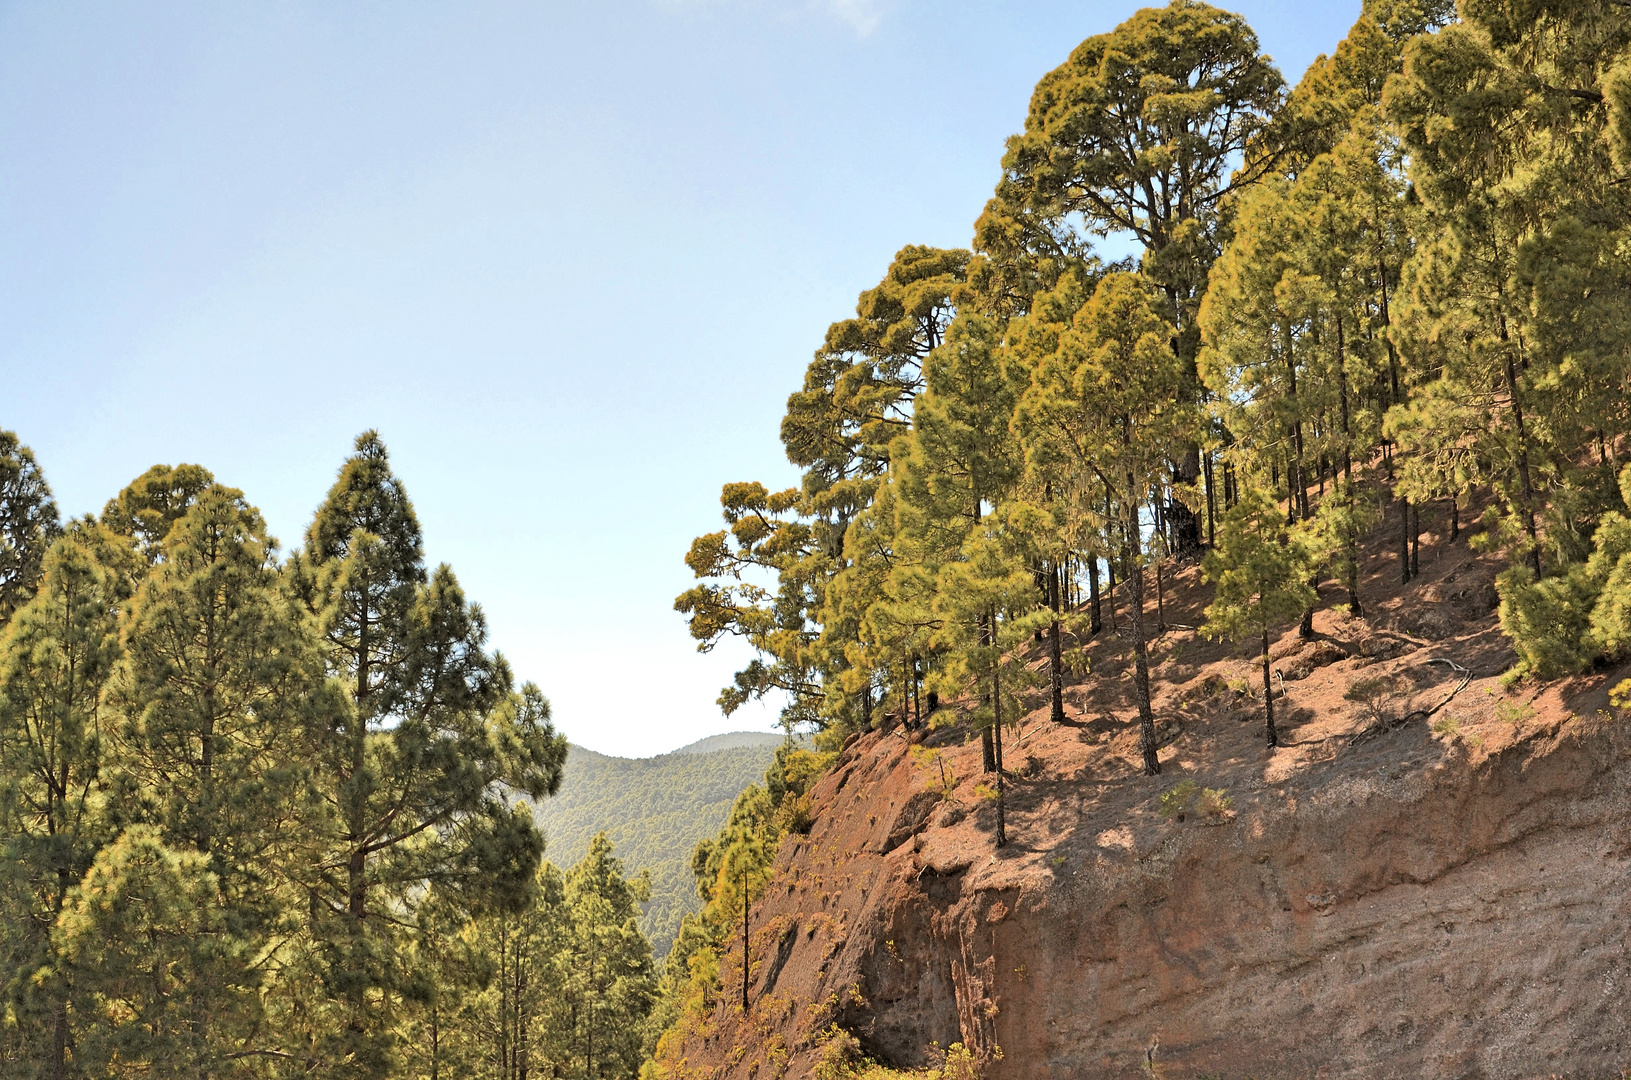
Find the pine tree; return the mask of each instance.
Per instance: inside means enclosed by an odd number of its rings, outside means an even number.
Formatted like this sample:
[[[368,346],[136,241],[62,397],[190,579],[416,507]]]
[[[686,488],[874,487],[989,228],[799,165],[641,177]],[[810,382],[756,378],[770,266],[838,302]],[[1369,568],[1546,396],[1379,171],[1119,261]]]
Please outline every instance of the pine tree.
[[[771,494],[758,482],[725,484],[720,500],[728,529],[696,538],[685,558],[695,577],[703,581],[675,599],[675,610],[687,616],[688,629],[700,652],[708,652],[727,636],[741,637],[759,653],[719,695],[720,709],[728,716],[747,702],[778,692],[788,695],[781,720],[789,729],[801,723],[818,724],[825,694],[810,649],[818,633],[810,617],[815,592],[825,580],[835,559],[822,553],[811,524],[799,515],[800,493],[794,488]]]
[[[395,906],[409,903],[416,885],[433,876],[446,887],[515,888],[531,881],[543,844],[524,808],[507,805],[506,787],[538,798],[558,787],[564,749],[535,690],[516,700],[509,668],[501,656],[485,652],[486,624],[480,608],[467,602],[450,568],[425,569],[417,518],[377,433],[363,434],[308,531],[306,549],[291,561],[291,571],[319,626],[327,670],[343,687],[347,707],[315,754],[319,786],[337,824],[315,908],[330,955],[329,985],[346,1009],[345,1031],[331,1034],[322,1056],[349,1059],[362,1075],[382,1075],[391,1068],[393,1009],[403,979]]]
[[[183,464],[178,466],[156,465],[146,471],[106,504],[101,518],[103,525],[118,535],[130,537],[150,564],[162,558],[163,542],[173,524],[182,518],[200,495],[214,483],[213,474],[199,465]]]
[[[152,830],[153,841],[130,839],[119,862],[104,869],[111,882],[132,873],[158,890],[172,889],[170,918],[190,918],[207,927],[213,958],[177,961],[208,966],[213,998],[182,1029],[154,1020],[141,1054],[169,1061],[174,1070],[210,1071],[212,1062],[238,1060],[274,1049],[283,1035],[265,1023],[262,992],[281,966],[270,945],[295,932],[302,887],[322,852],[312,841],[330,831],[320,805],[310,798],[310,756],[344,707],[325,683],[311,629],[284,590],[261,516],[235,490],[213,485],[188,496],[190,507],[146,553],[156,563],[134,595],[120,633],[125,655],[109,691],[118,721],[110,726],[109,825]],[[92,934],[126,912],[116,905],[86,910],[85,925]],[[174,906],[191,900],[208,877],[207,910],[187,915]],[[97,945],[81,941],[80,948],[98,956]]]
[[[1253,487],[1224,515],[1216,549],[1208,554],[1204,563],[1205,577],[1216,585],[1215,598],[1207,609],[1203,632],[1209,636],[1259,639],[1264,696],[1265,736],[1270,749],[1280,744],[1274,716],[1273,688],[1269,655],[1271,629],[1298,617],[1315,600],[1306,580],[1321,555],[1308,525],[1290,526],[1276,501]]]
[[[897,547],[903,557],[890,575],[893,594],[913,597],[915,610],[900,613],[897,619],[927,625],[944,566],[966,559],[965,544],[980,531],[981,521],[1010,495],[1021,474],[1022,456],[1010,426],[1017,395],[1014,372],[1006,362],[997,325],[984,317],[964,314],[951,325],[945,344],[928,358],[926,391],[917,400],[911,438],[899,443],[895,463],[898,484]],[[982,728],[982,752],[986,772],[998,769],[992,727]],[[996,628],[987,622],[981,634],[990,641]]]
[[[1190,437],[1197,424],[1184,389],[1183,363],[1171,346],[1173,327],[1164,317],[1157,293],[1138,275],[1117,272],[1106,275],[1072,320],[1071,329],[1060,335],[1057,353],[1036,365],[1022,411],[1021,425],[1044,436],[1075,472],[1094,480],[1116,509],[1127,563],[1135,685],[1140,717],[1142,752],[1146,774],[1159,773],[1148,671],[1148,637],[1143,613],[1143,507],[1172,477],[1166,451]]]
[[[106,762],[107,686],[118,658],[116,611],[120,590],[116,573],[96,556],[95,526],[78,525],[54,543],[45,558],[39,592],[16,613],[0,642],[0,811],[10,877],[5,883],[6,917],[0,921],[8,991],[23,1041],[17,1073],[61,1080],[69,1075],[71,981],[50,939],[54,923],[107,837],[100,779]]]
[[[235,490],[214,485],[199,493],[192,507],[167,532],[160,563],[138,589],[121,632],[126,658],[112,691],[122,717],[116,785],[121,816],[158,824],[166,842],[203,853],[226,894],[243,902],[274,889],[278,872],[298,850],[297,834],[312,830],[314,808],[302,804],[310,756],[321,732],[335,723],[339,705],[327,693],[313,639],[283,588],[262,518]]]
[[[154,826],[134,825],[101,850],[54,925],[53,943],[74,990],[74,1071],[85,1076],[207,1078],[264,1076],[261,1054],[274,1054],[275,1036],[261,1025],[259,965],[267,960],[264,950],[242,936],[232,912],[220,905],[219,884],[204,853],[168,845]]]
[[[570,1074],[590,1078],[625,1078],[637,1074],[643,1055],[643,1020],[652,1007],[655,984],[650,946],[638,929],[639,906],[649,898],[649,881],[643,877],[629,879],[603,833],[593,839],[589,852],[565,877],[564,904],[569,927],[565,948],[557,954],[558,992],[573,1016],[565,1066]]]
[[[1426,376],[1413,404],[1388,420],[1390,429],[1406,447],[1423,446],[1424,468],[1445,460],[1452,445],[1485,464],[1498,494],[1502,531],[1515,541],[1535,579],[1585,558],[1599,512],[1613,505],[1613,471],[1605,429],[1622,429],[1624,306],[1607,298],[1626,287],[1625,273],[1611,252],[1622,244],[1631,202],[1622,185],[1600,182],[1614,170],[1610,96],[1614,70],[1627,54],[1631,33],[1613,10],[1590,4],[1526,6],[1497,1],[1467,7],[1463,21],[1409,42],[1403,74],[1389,84],[1385,104],[1409,155],[1411,180],[1426,204],[1435,230],[1411,265],[1397,331],[1402,350]],[[1604,450],[1594,467],[1580,468],[1579,448],[1596,445]]]
[[[1003,754],[1004,723],[1016,727],[1024,711],[1019,694],[1036,683],[1016,651],[1036,624],[1036,588],[1024,555],[1029,530],[1013,521],[1014,510],[1008,508],[987,520],[965,541],[960,559],[946,563],[939,572],[933,604],[943,626],[936,636],[949,654],[938,684],[950,698],[971,685],[978,690],[979,706],[970,712],[972,726],[991,742],[996,803],[995,845],[1002,848],[1007,843],[1005,769]],[[1022,507],[1018,516],[1029,516]]]
[[[31,598],[41,576],[45,554],[59,530],[58,511],[50,490],[31,450],[22,444],[14,433],[0,429],[0,629],[10,619],[14,612]]]
[[[1110,32],[1084,40],[1065,63],[1038,82],[1023,133],[1009,140],[1001,182],[986,218],[1024,228],[1033,238],[1006,246],[1080,253],[1083,239],[1074,236],[1078,219],[1089,237],[1128,232],[1144,247],[1142,273],[1164,294],[1185,379],[1181,392],[1193,403],[1201,392],[1194,368],[1199,341],[1195,318],[1215,251],[1221,205],[1230,194],[1270,173],[1273,155],[1240,160],[1281,103],[1284,83],[1242,18],[1191,0],[1175,0],[1164,8],[1144,8]],[[1168,508],[1181,551],[1198,549],[1201,539],[1197,520],[1187,507],[1176,501]],[[1179,483],[1193,483],[1203,471],[1196,445],[1177,444],[1169,448]]]

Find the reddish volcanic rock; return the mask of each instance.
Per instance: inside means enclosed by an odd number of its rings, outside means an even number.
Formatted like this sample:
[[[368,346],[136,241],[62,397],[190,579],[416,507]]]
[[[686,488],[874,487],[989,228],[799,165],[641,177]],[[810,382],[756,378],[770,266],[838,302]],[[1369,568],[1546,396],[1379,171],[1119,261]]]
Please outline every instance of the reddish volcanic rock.
[[[902,729],[856,737],[815,790],[811,833],[784,841],[773,882],[752,913],[751,1012],[740,1012],[741,947],[723,957],[721,1002],[683,1045],[689,1075],[728,1078],[807,1076],[829,1023],[851,1031],[871,1058],[906,1068],[955,1041],[976,1049],[992,1077],[1608,1077],[1631,1065],[1631,733],[1607,709],[1606,691],[1624,672],[1508,695],[1494,678],[1511,659],[1481,596],[1491,569],[1459,546],[1425,544],[1419,582],[1389,592],[1385,563],[1366,585],[1370,623],[1322,612],[1312,644],[1288,632],[1274,651],[1285,678],[1283,748],[1264,750],[1250,656],[1172,629],[1154,643],[1164,737],[1162,776],[1140,776],[1130,684],[1120,673],[1126,646],[1106,631],[1086,647],[1094,674],[1067,691],[1068,724],[1052,725],[1041,702],[1008,739],[1009,846],[992,849],[993,803],[976,793],[980,750],[955,723],[926,739],[940,761],[917,758]],[[1169,586],[1168,621],[1197,624],[1206,598],[1192,567]],[[1186,780],[1229,800],[1163,817],[1159,797]],[[1356,680],[1380,675],[1393,680],[1373,712],[1343,696]],[[1433,639],[1408,633],[1403,623],[1436,602]],[[942,762],[957,782],[949,799],[938,791]]]

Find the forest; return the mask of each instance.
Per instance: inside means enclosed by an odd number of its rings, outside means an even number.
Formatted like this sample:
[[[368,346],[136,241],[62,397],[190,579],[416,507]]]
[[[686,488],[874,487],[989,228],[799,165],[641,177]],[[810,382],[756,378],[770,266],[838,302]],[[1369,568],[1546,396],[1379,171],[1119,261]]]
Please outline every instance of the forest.
[[[965,250],[908,245],[817,349],[779,429],[801,484],[778,492],[752,481],[723,486],[723,530],[697,538],[685,558],[699,582],[675,601],[702,651],[734,636],[758,653],[718,699],[727,713],[758,697],[785,701],[784,725],[815,730],[823,753],[876,726],[959,727],[979,742],[998,848],[1004,845],[1004,735],[1036,708],[1063,722],[1065,679],[1091,677],[1074,642],[1111,632],[1129,643],[1144,774],[1160,773],[1147,648],[1165,627],[1164,582],[1196,561],[1212,593],[1200,631],[1260,658],[1261,739],[1268,753],[1279,744],[1269,641],[1293,625],[1310,638],[1319,606],[1367,612],[1357,550],[1394,506],[1397,581],[1417,574],[1423,517],[1507,560],[1497,582],[1500,624],[1516,655],[1509,685],[1600,669],[1631,654],[1631,463],[1620,462],[1631,430],[1631,7],[1590,0],[1368,0],[1347,37],[1288,88],[1243,18],[1204,4],[1175,0],[1087,40],[1036,85],[1023,131],[1008,140],[998,183]],[[683,930],[664,975],[681,1021],[658,1047],[650,1076],[681,1077],[683,1032],[703,1039],[734,989],[717,984],[716,958],[737,913],[768,877],[779,839],[801,819],[771,785],[744,802],[698,868],[723,867],[692,937]],[[1631,679],[1612,698],[1631,703]]]
[[[361,435],[298,548],[283,558],[255,507],[198,465],[154,466],[109,501],[101,515],[62,522],[35,455],[10,432],[0,432],[0,836],[0,975],[5,989],[0,1068],[5,1077],[422,1077],[629,1076],[640,1066],[655,986],[651,948],[637,924],[650,882],[628,876],[602,836],[570,870],[550,865],[527,804],[559,791],[568,743],[552,727],[549,701],[488,646],[485,618],[446,564],[427,568],[416,513],[376,433]]]
[[[1396,574],[1411,579],[1424,516],[1507,557],[1498,582],[1499,620],[1518,658],[1508,680],[1549,680],[1631,654],[1631,414],[1631,6],[1607,0],[1372,0],[1346,38],[1289,87],[1239,15],[1177,0],[1084,41],[1038,83],[967,250],[908,245],[817,348],[779,428],[800,485],[725,484],[722,530],[696,539],[685,558],[698,583],[675,601],[700,649],[739,637],[757,653],[719,697],[726,715],[756,698],[784,702],[782,724],[815,740],[788,744],[691,861],[703,909],[685,918],[660,968],[636,923],[650,883],[627,875],[604,840],[570,871],[549,865],[525,804],[558,791],[566,749],[539,689],[515,680],[448,566],[428,568],[411,505],[375,434],[362,435],[298,549],[281,558],[253,507],[198,466],[155,467],[110,501],[101,516],[60,523],[37,462],[13,435],[0,442],[0,841],[4,842],[5,1074],[27,1076],[684,1077],[681,1042],[749,992],[722,979],[720,958],[773,878],[778,845],[810,828],[810,789],[847,738],[882,725],[960,727],[979,746],[1003,846],[1004,732],[1038,706],[1064,721],[1063,681],[1092,675],[1070,642],[1108,632],[1129,642],[1144,773],[1160,772],[1146,648],[1165,623],[1164,590],[1175,568],[1199,563],[1213,593],[1201,631],[1260,657],[1264,753],[1278,744],[1269,637],[1311,621],[1320,604],[1367,611],[1356,551],[1394,504]],[[972,1076],[968,1056],[952,1046],[938,1075]]]
[[[699,907],[690,858],[697,843],[715,833],[728,818],[736,796],[761,778],[781,741],[780,735],[767,732],[712,736],[688,747],[655,757],[632,759],[605,756],[572,744],[568,754],[565,779],[558,795],[534,803],[533,815],[549,842],[548,852],[555,861],[575,860],[588,851],[596,835],[604,833],[625,865],[651,874],[651,899],[645,904],[641,927],[659,958],[667,954],[683,916]]]

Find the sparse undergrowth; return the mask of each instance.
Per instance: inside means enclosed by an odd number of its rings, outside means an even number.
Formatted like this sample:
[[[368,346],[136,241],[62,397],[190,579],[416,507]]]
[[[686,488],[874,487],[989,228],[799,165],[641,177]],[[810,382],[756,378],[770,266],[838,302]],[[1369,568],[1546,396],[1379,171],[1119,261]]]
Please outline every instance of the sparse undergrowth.
[[[939,1060],[927,1068],[908,1070],[894,1069],[863,1057],[859,1042],[852,1034],[833,1024],[821,1036],[817,1059],[811,1073],[812,1080],[980,1080],[983,1072],[973,1052],[959,1042],[942,1051],[935,1046],[930,1056]],[[993,1055],[998,1061],[1003,1057],[999,1047]]]

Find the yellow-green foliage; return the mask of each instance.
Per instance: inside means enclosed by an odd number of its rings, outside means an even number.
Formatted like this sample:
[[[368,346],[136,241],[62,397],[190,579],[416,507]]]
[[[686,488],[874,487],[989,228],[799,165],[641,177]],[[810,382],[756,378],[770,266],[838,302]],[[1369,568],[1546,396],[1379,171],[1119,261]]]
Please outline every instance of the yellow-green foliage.
[[[811,812],[809,790],[835,757],[785,744],[778,751],[762,785],[751,785],[737,798],[725,827],[714,837],[699,842],[692,857],[692,871],[703,907],[699,914],[685,915],[667,960],[647,1037],[652,1056],[641,1075],[658,1079],[683,1075],[679,1053],[688,1035],[704,1034],[711,1026],[710,1014],[720,994],[721,960],[739,929],[744,890],[750,902],[762,893],[769,881],[779,843],[785,835],[808,832]]]
[[[1223,788],[1202,788],[1193,780],[1186,779],[1163,793],[1158,799],[1160,815],[1169,819],[1181,819],[1187,815],[1193,814],[1209,822],[1219,822],[1226,818],[1232,808],[1232,800]]]
[[[954,1043],[942,1053],[935,1051],[932,1056],[940,1059],[936,1064],[924,1069],[906,1070],[893,1069],[865,1058],[861,1052],[859,1041],[850,1033],[837,1025],[830,1025],[819,1038],[817,1057],[811,1072],[812,1080],[978,1080],[983,1073],[973,1052],[961,1043]],[[993,1055],[1000,1060],[1002,1055],[1000,1049]]]
[[[1520,672],[1546,678],[1582,671],[1600,659],[1624,654],[1631,645],[1631,519],[1619,511],[1604,512],[1592,537],[1590,557],[1539,580],[1527,564],[1510,568],[1497,578],[1501,622],[1520,657]],[[1620,474],[1622,491],[1631,483],[1630,466]]]
[[[1197,784],[1192,780],[1186,779],[1162,794],[1159,798],[1159,811],[1163,817],[1173,818],[1186,813],[1197,791]]]

